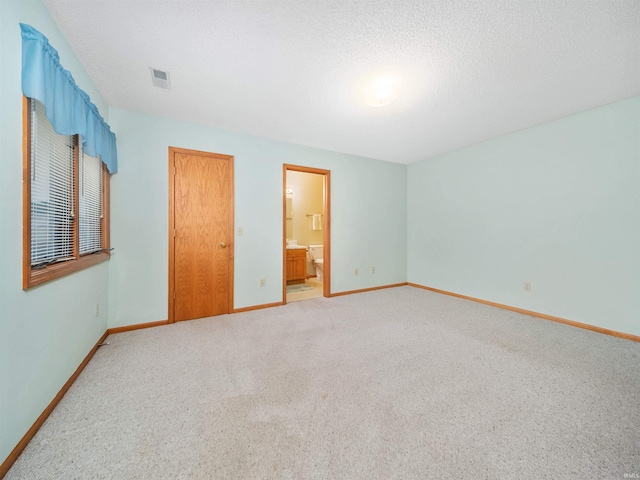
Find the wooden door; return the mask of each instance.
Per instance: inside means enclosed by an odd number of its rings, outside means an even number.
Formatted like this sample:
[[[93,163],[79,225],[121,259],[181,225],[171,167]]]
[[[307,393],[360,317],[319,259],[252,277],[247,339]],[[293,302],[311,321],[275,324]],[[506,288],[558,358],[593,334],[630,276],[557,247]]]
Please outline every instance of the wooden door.
[[[170,148],[170,260],[169,321],[181,321],[229,313],[232,309],[233,247],[233,157],[202,152]]]

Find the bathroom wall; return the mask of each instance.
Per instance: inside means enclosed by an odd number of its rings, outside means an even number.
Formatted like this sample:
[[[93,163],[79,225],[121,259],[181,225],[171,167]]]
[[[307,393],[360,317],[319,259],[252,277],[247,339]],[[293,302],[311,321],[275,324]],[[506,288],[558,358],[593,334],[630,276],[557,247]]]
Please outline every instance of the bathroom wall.
[[[287,171],[287,187],[293,188],[294,193],[288,196],[292,201],[291,238],[297,240],[299,245],[312,245],[323,244],[323,230],[312,230],[312,217],[308,216],[319,213],[324,215],[323,206],[323,194],[324,178],[322,175],[303,172],[291,171]],[[315,269],[311,261],[307,261],[307,275],[316,275]]]
[[[108,112],[105,104],[46,9],[39,0],[0,0],[0,277],[0,464],[6,458],[70,377],[107,328],[108,305],[107,300],[108,276],[108,261],[23,292],[22,285],[22,137],[21,46],[20,22],[31,25],[43,33],[58,51],[62,65],[71,72],[78,85],[87,92],[106,119]],[[97,317],[95,304],[100,304]]]
[[[236,236],[234,240],[234,307],[240,308],[282,301],[283,261],[282,254],[283,228],[283,163],[331,170],[332,242],[331,291],[335,293],[402,282],[406,282],[406,166],[229,132],[212,127],[145,115],[119,109],[110,109],[110,123],[118,138],[119,171],[111,183],[111,239],[115,252],[110,262],[109,304],[110,310],[109,325],[115,327],[168,319],[168,146],[234,155],[234,201]],[[243,227],[243,236],[237,236],[237,227]],[[267,280],[264,287],[259,287],[261,277]],[[371,266],[376,266],[376,274],[371,273]],[[354,268],[359,268],[359,275],[354,275]]]
[[[640,146],[640,97],[635,97],[436,157],[408,166],[408,280],[415,283],[640,336]],[[531,292],[523,291],[523,282],[531,282]]]
[[[323,215],[323,192],[324,178],[322,175],[293,171],[287,171],[287,187],[293,188],[294,192],[291,196],[293,206],[291,223],[292,225],[291,238],[297,240],[299,245],[323,244],[323,230],[312,230],[312,217],[308,216],[319,213]],[[307,268],[309,274],[315,274],[313,267],[309,261]]]

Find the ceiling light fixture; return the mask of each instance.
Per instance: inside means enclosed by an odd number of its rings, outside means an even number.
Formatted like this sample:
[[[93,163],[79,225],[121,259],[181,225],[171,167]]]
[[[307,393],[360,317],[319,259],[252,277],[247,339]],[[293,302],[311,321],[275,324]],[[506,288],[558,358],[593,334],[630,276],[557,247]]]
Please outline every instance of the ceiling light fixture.
[[[365,104],[372,107],[382,107],[387,105],[394,101],[397,95],[399,83],[397,78],[391,75],[380,75],[366,82],[364,86],[364,92]]]

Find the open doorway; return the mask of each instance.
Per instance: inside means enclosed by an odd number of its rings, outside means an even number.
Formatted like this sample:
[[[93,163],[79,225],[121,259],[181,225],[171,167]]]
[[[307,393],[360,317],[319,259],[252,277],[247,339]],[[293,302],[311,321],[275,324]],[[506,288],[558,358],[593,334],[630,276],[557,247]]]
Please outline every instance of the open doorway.
[[[311,298],[319,296],[330,297],[330,170],[283,164],[283,303]]]

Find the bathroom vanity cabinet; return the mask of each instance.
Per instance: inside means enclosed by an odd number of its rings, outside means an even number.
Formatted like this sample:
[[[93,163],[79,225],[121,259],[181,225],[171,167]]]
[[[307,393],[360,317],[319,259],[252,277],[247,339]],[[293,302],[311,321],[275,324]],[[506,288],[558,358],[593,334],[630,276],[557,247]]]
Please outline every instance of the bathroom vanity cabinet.
[[[286,283],[291,284],[304,283],[306,278],[306,249],[302,248],[286,249]]]

